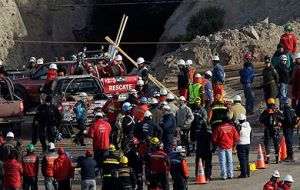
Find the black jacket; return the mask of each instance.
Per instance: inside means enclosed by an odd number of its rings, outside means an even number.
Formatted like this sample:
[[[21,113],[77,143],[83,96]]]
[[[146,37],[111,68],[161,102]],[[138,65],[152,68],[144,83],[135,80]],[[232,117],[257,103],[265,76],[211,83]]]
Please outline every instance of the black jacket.
[[[278,67],[279,83],[282,83],[289,84],[290,80],[289,73],[289,71],[284,64],[280,63]]]
[[[39,127],[54,126],[59,126],[61,121],[61,115],[57,108],[53,105],[52,104],[48,106],[45,104],[43,104],[38,107],[38,108],[34,119],[38,121],[39,125]]]
[[[212,132],[209,130],[205,129],[201,129],[197,134],[197,143],[196,154],[200,156],[204,156],[212,153]]]
[[[289,106],[285,105],[283,108],[283,112],[284,118],[282,125],[283,129],[291,128],[295,127],[293,126],[294,124],[294,122],[296,118],[296,116],[295,111]]]
[[[86,157],[80,156],[77,161],[78,165],[81,169],[81,173],[80,171],[81,176],[81,180],[94,179],[95,179],[96,174],[95,173],[95,169],[97,166],[97,164],[95,160],[91,157]]]
[[[183,68],[182,70],[181,68],[178,74],[178,89],[187,88],[188,88],[189,82],[188,70],[187,68]]]

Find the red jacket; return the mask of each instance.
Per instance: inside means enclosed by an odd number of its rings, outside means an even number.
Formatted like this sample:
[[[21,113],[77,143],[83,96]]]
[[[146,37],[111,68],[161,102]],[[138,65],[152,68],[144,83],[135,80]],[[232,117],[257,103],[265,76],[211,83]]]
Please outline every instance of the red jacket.
[[[6,189],[13,188],[21,188],[21,174],[23,173],[23,169],[22,165],[18,162],[17,161],[16,159],[6,161],[3,165],[4,183],[4,188],[8,188]]]
[[[57,74],[56,70],[52,69],[48,69],[47,77],[47,81],[51,81],[52,80],[58,76],[58,72]]]
[[[149,109],[147,105],[146,104],[143,104],[139,105],[133,108],[132,115],[136,118],[138,119],[136,120],[143,121],[144,117],[144,113]]]
[[[24,176],[32,177],[37,176],[38,176],[39,159],[38,156],[34,153],[28,153],[22,158],[22,162],[24,170]]]
[[[112,124],[114,124],[116,121],[117,116],[121,111],[122,103],[117,100],[110,100],[106,102],[102,108],[103,111],[106,115],[107,113],[107,118],[109,123]]]
[[[278,190],[278,183],[276,182],[274,182],[271,180],[269,181],[264,185],[263,190]]]
[[[278,186],[278,190],[292,190],[292,187],[288,186],[288,184],[283,183],[279,185]]]
[[[234,146],[238,139],[238,134],[234,126],[228,123],[222,123],[224,124],[220,124],[215,130],[212,135],[212,139],[215,144],[223,149],[230,149]]]
[[[164,151],[160,150],[155,150],[150,156],[150,167],[149,165],[150,172],[155,173],[160,173],[164,172],[164,173],[168,172],[169,168],[169,163],[168,156]]]
[[[60,156],[56,159],[55,158],[53,169],[53,177],[58,181],[60,181],[71,178],[74,176],[74,170],[71,159],[66,156],[63,153],[62,155],[58,155]]]
[[[95,121],[89,129],[88,132],[88,136],[91,138],[93,138],[93,148],[97,150],[101,150],[108,149],[110,144],[109,137],[112,129],[110,124],[103,119],[99,119]]]
[[[292,33],[286,33],[282,35],[280,39],[280,43],[282,43],[284,47],[284,51],[287,52],[294,54],[296,53],[297,47],[297,37]]]

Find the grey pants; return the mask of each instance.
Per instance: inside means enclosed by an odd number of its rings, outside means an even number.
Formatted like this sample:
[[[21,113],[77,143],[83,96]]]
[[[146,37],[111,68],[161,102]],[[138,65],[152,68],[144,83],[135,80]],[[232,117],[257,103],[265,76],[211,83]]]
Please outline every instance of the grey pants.
[[[81,183],[81,190],[96,190],[96,180],[94,179],[88,179],[86,180],[82,180]]]
[[[44,181],[45,185],[45,190],[56,190],[57,188],[57,184],[54,179],[53,177],[45,177],[45,183]]]

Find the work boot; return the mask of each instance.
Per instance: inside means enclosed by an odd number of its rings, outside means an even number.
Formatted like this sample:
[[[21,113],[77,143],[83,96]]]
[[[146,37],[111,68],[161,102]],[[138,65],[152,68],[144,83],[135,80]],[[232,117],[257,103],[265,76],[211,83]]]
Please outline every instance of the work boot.
[[[277,156],[275,156],[276,162],[276,164],[279,164],[279,157]]]

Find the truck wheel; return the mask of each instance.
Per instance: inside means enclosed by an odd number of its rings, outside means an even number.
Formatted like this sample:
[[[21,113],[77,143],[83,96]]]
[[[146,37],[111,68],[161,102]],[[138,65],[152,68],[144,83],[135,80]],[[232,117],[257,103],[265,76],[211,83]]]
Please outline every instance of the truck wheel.
[[[20,123],[14,123],[11,128],[11,130],[14,134],[16,137],[20,137],[22,133],[22,124]]]
[[[24,104],[24,113],[30,109],[30,100],[25,90],[21,89],[15,89],[15,93],[14,91],[15,95],[16,95],[22,99]]]

